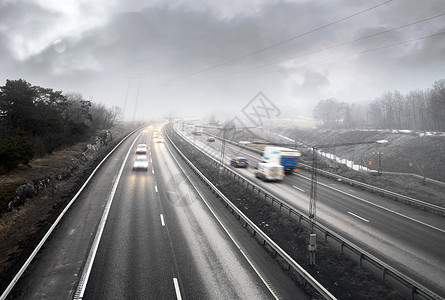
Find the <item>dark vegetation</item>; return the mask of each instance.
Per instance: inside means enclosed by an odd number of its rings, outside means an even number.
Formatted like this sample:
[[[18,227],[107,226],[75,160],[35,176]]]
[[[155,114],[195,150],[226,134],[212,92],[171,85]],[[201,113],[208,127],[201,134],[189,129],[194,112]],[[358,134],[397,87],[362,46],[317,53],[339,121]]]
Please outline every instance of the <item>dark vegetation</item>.
[[[0,172],[3,173],[11,171],[21,165],[28,165],[32,158],[47,154],[66,146],[72,145],[93,135],[99,130],[111,128],[121,116],[119,107],[108,108],[100,104],[96,104],[84,99],[80,94],[72,93],[64,94],[60,91],[54,91],[50,88],[45,88],[32,85],[24,80],[7,80],[5,85],[0,87]]]
[[[388,92],[376,99],[366,106],[354,103],[350,104],[334,99],[326,99],[319,101],[313,112],[314,118],[322,122],[324,128],[356,128],[360,127],[384,129],[402,129],[432,131],[445,131],[445,80],[443,79],[434,83],[432,88],[425,90],[413,90],[404,95],[398,91]]]
[[[386,285],[374,275],[364,269],[360,268],[358,264],[348,257],[332,249],[323,241],[317,241],[316,266],[308,266],[308,253],[307,249],[309,233],[307,229],[286,214],[281,212],[274,206],[256,193],[236,181],[227,173],[222,173],[218,176],[218,166],[212,162],[200,152],[195,150],[193,146],[183,141],[173,130],[169,129],[168,134],[179,148],[208,179],[217,185],[220,190],[250,219],[270,237],[295,260],[307,270],[315,278],[333,294],[339,299],[403,299],[399,292]],[[308,286],[304,287],[313,299],[323,299]],[[304,283],[295,272],[289,271],[289,275],[299,283]],[[287,264],[277,258],[282,264],[283,268],[287,269]],[[275,255],[272,250],[270,255]],[[262,240],[257,241],[262,244]]]

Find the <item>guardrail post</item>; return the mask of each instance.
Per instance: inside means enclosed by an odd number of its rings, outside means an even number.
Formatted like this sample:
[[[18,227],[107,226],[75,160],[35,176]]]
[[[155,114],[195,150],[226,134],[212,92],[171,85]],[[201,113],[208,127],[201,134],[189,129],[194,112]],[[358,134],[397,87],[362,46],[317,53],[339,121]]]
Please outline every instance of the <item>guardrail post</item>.
[[[411,285],[411,299],[414,300],[415,298],[416,291],[416,287],[413,285]]]
[[[385,284],[385,279],[387,270],[384,266],[383,269],[382,276],[382,280]]]
[[[341,246],[340,253],[341,254],[343,255],[344,253],[344,249],[343,251],[344,247],[344,241],[341,241],[340,246]]]
[[[361,269],[363,265],[362,266],[363,257],[364,259],[364,254],[362,253],[360,253],[359,265]]]
[[[325,242],[327,242],[328,236],[329,234],[327,230],[325,233]]]

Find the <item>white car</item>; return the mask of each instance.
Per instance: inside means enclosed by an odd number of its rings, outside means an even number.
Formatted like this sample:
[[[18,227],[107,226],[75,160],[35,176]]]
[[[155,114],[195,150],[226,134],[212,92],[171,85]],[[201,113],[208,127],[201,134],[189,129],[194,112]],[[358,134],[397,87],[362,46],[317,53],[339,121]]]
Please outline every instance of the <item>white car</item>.
[[[145,144],[140,144],[138,145],[137,145],[136,149],[136,153],[139,154],[145,154],[147,151],[147,145]]]
[[[156,142],[154,143],[163,143],[164,141],[163,137],[161,136],[157,136],[159,137],[155,137],[154,141]]]
[[[147,171],[148,167],[148,159],[146,155],[138,155],[135,160],[133,166],[133,170],[142,169],[146,171]]]

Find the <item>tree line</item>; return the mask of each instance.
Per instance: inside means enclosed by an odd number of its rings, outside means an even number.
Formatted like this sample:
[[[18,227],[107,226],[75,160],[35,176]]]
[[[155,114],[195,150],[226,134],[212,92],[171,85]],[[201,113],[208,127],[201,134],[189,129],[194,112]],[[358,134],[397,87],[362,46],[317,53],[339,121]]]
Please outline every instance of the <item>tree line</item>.
[[[362,127],[384,129],[404,129],[426,131],[445,131],[445,80],[443,79],[435,82],[431,88],[423,90],[413,90],[404,95],[397,91],[388,92],[377,98],[366,106],[354,103],[345,103],[332,98],[319,101],[313,112],[313,117],[323,123],[323,126],[331,128],[353,128]]]
[[[106,108],[103,104],[97,104],[83,98],[81,94],[75,93],[64,94],[60,91],[55,91],[51,89],[33,85],[22,79],[18,80],[6,80],[6,84],[0,87],[0,172],[7,172],[15,168],[20,164],[27,165],[32,158],[52,152],[65,146],[71,145],[95,134],[98,130],[109,129],[123,116],[119,107]]]

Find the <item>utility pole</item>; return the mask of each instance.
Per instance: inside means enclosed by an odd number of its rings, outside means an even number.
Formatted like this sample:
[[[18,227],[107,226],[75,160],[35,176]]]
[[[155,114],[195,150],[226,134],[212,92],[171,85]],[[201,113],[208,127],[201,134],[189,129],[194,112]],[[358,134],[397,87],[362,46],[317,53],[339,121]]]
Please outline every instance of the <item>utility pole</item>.
[[[138,77],[138,84],[136,98],[134,109],[133,115],[133,119],[132,121],[134,122],[136,118],[137,107],[138,103],[140,88],[141,81],[141,77]]]
[[[309,265],[316,265],[315,255],[315,251],[317,247],[316,242],[316,235],[314,232],[314,224],[316,220],[316,206],[318,197],[317,192],[318,191],[317,186],[318,182],[317,173],[317,147],[312,147],[312,164],[311,187],[311,191],[309,209],[309,218],[310,232],[308,249],[309,253]]]
[[[310,233],[314,233],[314,225],[316,218],[316,204],[318,196],[317,193],[317,186],[318,182],[317,173],[317,147],[312,147],[312,165],[311,186],[310,202],[309,207],[309,215],[308,215],[310,223]]]
[[[318,192],[317,167],[317,152],[318,148],[329,148],[343,146],[349,146],[367,144],[386,144],[389,142],[385,140],[378,140],[380,141],[364,142],[348,143],[338,144],[320,145],[312,147],[313,161],[312,165],[311,188],[311,194],[309,208],[309,218],[310,232],[308,249],[309,253],[309,265],[315,265],[315,251],[317,247],[316,244],[316,235],[314,231],[314,226],[316,222],[316,208],[318,196],[317,194]]]
[[[126,110],[127,104],[129,91],[131,82],[131,78],[134,78],[132,77],[127,77],[128,81],[126,92],[126,94],[124,102],[123,115],[123,116],[125,120]]]

